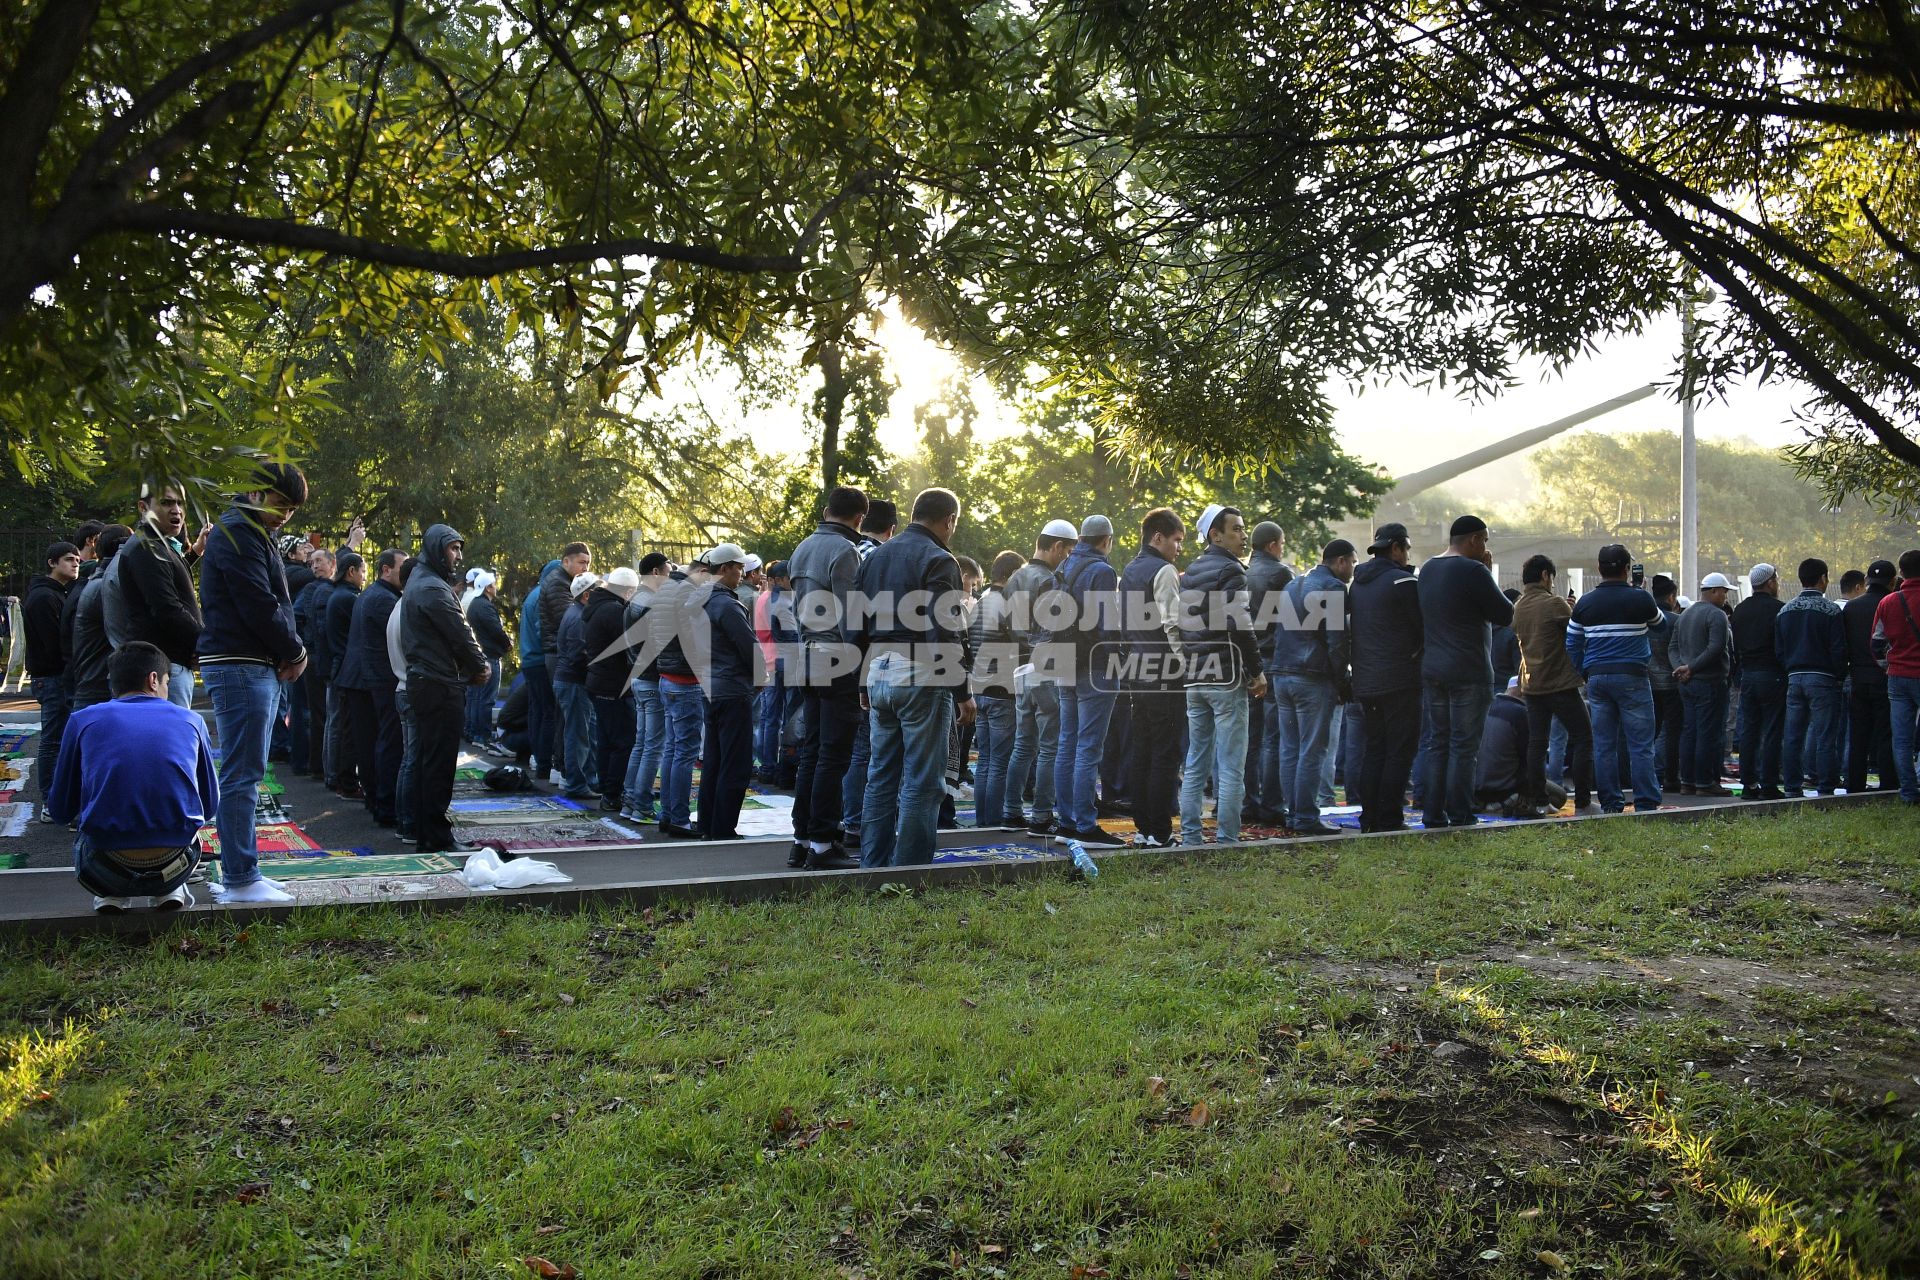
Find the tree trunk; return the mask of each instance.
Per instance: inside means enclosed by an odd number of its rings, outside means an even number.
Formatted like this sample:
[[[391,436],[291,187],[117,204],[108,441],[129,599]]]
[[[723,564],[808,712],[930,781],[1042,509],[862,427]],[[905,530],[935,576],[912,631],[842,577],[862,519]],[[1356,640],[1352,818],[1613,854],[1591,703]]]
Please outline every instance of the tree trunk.
[[[826,493],[835,487],[839,470],[840,434],[843,411],[848,389],[843,369],[841,348],[837,342],[828,342],[821,349],[820,362],[823,373],[821,460],[822,492]]]

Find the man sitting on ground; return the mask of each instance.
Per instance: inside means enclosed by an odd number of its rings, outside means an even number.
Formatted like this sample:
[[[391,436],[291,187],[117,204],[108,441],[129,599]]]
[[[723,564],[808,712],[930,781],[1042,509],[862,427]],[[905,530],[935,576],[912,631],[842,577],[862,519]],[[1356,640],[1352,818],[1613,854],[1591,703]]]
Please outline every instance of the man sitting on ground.
[[[219,786],[208,733],[201,717],[168,701],[171,661],[157,646],[136,640],[115,651],[108,665],[112,699],[74,712],[64,736],[48,808],[57,822],[77,824],[73,865],[80,884],[94,894],[93,909],[108,915],[125,911],[134,897],[150,897],[155,910],[179,909],[194,903],[186,882],[200,859],[195,835],[218,809]]]

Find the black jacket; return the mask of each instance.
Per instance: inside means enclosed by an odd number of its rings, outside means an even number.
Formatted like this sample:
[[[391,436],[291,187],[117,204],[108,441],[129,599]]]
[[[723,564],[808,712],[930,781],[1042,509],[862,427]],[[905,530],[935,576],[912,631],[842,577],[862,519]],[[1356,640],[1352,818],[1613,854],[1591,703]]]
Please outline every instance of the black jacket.
[[[1784,676],[1785,671],[1778,654],[1775,623],[1784,602],[1776,595],[1756,594],[1740,602],[1733,611],[1731,624],[1736,660],[1742,674],[1770,674]]]
[[[61,643],[63,611],[71,585],[58,582],[49,575],[41,574],[33,578],[22,606],[26,672],[30,676],[57,676],[65,673],[66,665]]]
[[[111,696],[108,666],[113,650],[108,634],[105,616],[105,599],[109,584],[103,573],[95,573],[84,584],[78,583],[68,598],[76,602],[72,641],[72,656],[68,671],[72,697],[95,702],[107,701]]]
[[[283,560],[283,567],[290,595],[297,601],[305,587],[317,579],[309,564]]]
[[[583,599],[574,601],[562,615],[558,628],[558,647],[549,665],[552,679],[558,682],[586,685],[587,655],[584,630],[585,614],[585,603]]]
[[[711,627],[711,651],[710,668],[704,687],[708,700],[750,697],[763,680],[762,656],[743,605],[732,592],[717,588],[709,594],[704,603],[705,618]]]
[[[1850,676],[1857,682],[1863,680],[1878,687],[1885,684],[1886,674],[1874,659],[1871,644],[1875,615],[1879,605],[1891,592],[1888,588],[1875,584],[1868,586],[1861,595],[1843,605],[1842,612],[1847,639]]]
[[[543,654],[550,659],[558,652],[560,623],[572,600],[570,589],[572,577],[560,562],[556,561],[544,573],[538,585],[537,604]]]
[[[402,597],[402,645],[410,690],[420,681],[460,687],[490,670],[460,607],[447,549],[462,538],[448,525],[436,524],[428,529],[423,539],[420,564],[414,569]]]
[[[1424,680],[1441,683],[1492,685],[1491,630],[1493,626],[1512,625],[1514,610],[1482,562],[1460,556],[1433,556],[1422,565],[1418,579],[1423,632],[1422,675]]]
[[[332,579],[317,578],[305,588],[295,603],[296,622],[303,640],[307,645],[310,658],[309,675],[323,683],[328,679],[329,655],[327,641],[327,612],[333,589]]]
[[[1183,599],[1182,641],[1185,655],[1197,678],[1211,683],[1218,679],[1218,672],[1233,670],[1226,665],[1229,651],[1237,651],[1241,683],[1248,683],[1263,672],[1249,608],[1246,569],[1237,558],[1219,545],[1211,545],[1189,565],[1181,580]]]
[[[376,578],[354,601],[347,635],[335,682],[342,688],[368,691],[396,689],[398,681],[388,657],[386,634],[390,616],[402,599],[399,587]]]
[[[325,622],[328,678],[330,682],[338,681],[348,650],[354,608],[362,590],[344,581],[336,581],[328,601]]]
[[[1378,554],[1357,566],[1349,594],[1352,683],[1356,697],[1373,698],[1420,688],[1424,631],[1417,581],[1413,572]]]
[[[196,649],[202,664],[236,662],[280,666],[299,660],[306,652],[294,620],[282,562],[267,534],[244,508],[236,506],[221,517],[209,535],[201,565],[201,599],[203,626]]]
[[[632,667],[632,656],[624,641],[626,626],[626,602],[615,593],[603,587],[596,587],[588,593],[582,613],[583,650],[587,663],[585,686],[590,696],[617,699],[628,691]]]
[[[189,667],[196,665],[196,645],[204,623],[192,573],[179,552],[148,522],[138,526],[115,558],[107,603],[110,627],[123,631],[129,639],[149,642],[160,648],[172,663]]]
[[[1254,549],[1246,571],[1246,578],[1251,616],[1254,620],[1258,646],[1263,665],[1270,666],[1274,651],[1274,637],[1278,626],[1276,610],[1279,601],[1269,602],[1268,597],[1285,589],[1294,577],[1293,571],[1282,561],[1261,549]]]
[[[97,561],[82,561],[75,580],[69,587],[62,602],[59,626],[59,643],[63,668],[71,674],[75,656],[75,641],[74,632],[78,609],[86,584],[109,563]]]
[[[498,610],[493,600],[482,593],[477,595],[467,609],[467,619],[485,655],[490,659],[500,659],[510,652],[512,644],[504,629]]]

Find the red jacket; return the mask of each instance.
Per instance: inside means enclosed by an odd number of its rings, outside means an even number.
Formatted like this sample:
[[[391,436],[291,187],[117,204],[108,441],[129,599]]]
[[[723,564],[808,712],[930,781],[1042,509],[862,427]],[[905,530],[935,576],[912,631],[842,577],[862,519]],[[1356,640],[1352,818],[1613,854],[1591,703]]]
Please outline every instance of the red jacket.
[[[1872,644],[1876,656],[1880,657],[1889,676],[1920,679],[1920,629],[1913,624],[1920,619],[1920,579],[1908,579],[1900,589],[1882,600],[1875,615]]]

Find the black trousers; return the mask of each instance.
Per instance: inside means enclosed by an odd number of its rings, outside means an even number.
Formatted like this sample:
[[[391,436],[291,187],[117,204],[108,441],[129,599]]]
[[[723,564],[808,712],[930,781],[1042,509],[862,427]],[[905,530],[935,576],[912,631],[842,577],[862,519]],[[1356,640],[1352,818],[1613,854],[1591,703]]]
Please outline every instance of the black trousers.
[[[1178,788],[1182,780],[1183,757],[1181,732],[1186,716],[1186,699],[1183,691],[1137,691],[1131,694],[1129,780],[1135,825],[1139,833],[1170,844]]]
[[[328,681],[316,667],[310,667],[301,680],[308,706],[307,724],[309,733],[308,769],[312,776],[325,778],[325,741],[327,722],[327,701]]]
[[[1567,729],[1568,739],[1566,767],[1572,779],[1576,806],[1584,808],[1592,798],[1595,774],[1593,733],[1586,705],[1577,687],[1544,694],[1529,693],[1525,696],[1529,730],[1528,752],[1526,764],[1527,799],[1536,804],[1546,803],[1545,768],[1550,742],[1552,720],[1558,718]]]
[[[1849,741],[1845,784],[1849,793],[1854,794],[1864,789],[1870,767],[1878,772],[1881,787],[1886,790],[1897,786],[1891,736],[1891,717],[1886,678],[1854,672],[1851,676],[1848,705]]]
[[[829,685],[808,680],[797,692],[803,703],[804,731],[798,755],[793,808],[793,834],[796,841],[830,842],[839,838],[843,812],[843,789],[862,716],[857,671],[836,676]]]
[[[1652,690],[1656,719],[1656,740],[1661,744],[1661,754],[1656,761],[1663,787],[1673,787],[1679,783],[1684,773],[1680,761],[1680,746],[1684,723],[1684,712],[1681,691],[1676,687]],[[1629,777],[1630,773],[1622,772],[1620,777]]]
[[[1365,832],[1401,829],[1405,824],[1404,806],[1413,762],[1419,746],[1423,711],[1422,689],[1415,687],[1359,699],[1366,726],[1358,781],[1348,789],[1356,793],[1361,809],[1361,830]]]
[[[415,825],[420,853],[451,849],[455,843],[447,812],[452,796],[465,719],[464,687],[428,680],[409,681],[409,700],[416,722]]]
[[[732,839],[738,835],[736,827],[751,778],[754,720],[752,696],[709,698],[706,707],[706,742],[699,793],[697,827],[703,839]]]
[[[636,705],[631,691],[619,697],[592,696],[595,713],[595,749],[602,796],[616,810],[620,807],[624,794],[624,780],[636,737]]]
[[[369,740],[362,743],[359,754],[367,763],[362,772],[366,807],[377,823],[394,823],[398,821],[397,801],[398,777],[404,746],[404,732],[398,705],[396,687],[367,690],[365,705],[369,711],[356,710],[356,716],[366,717],[370,711],[371,724]]]

